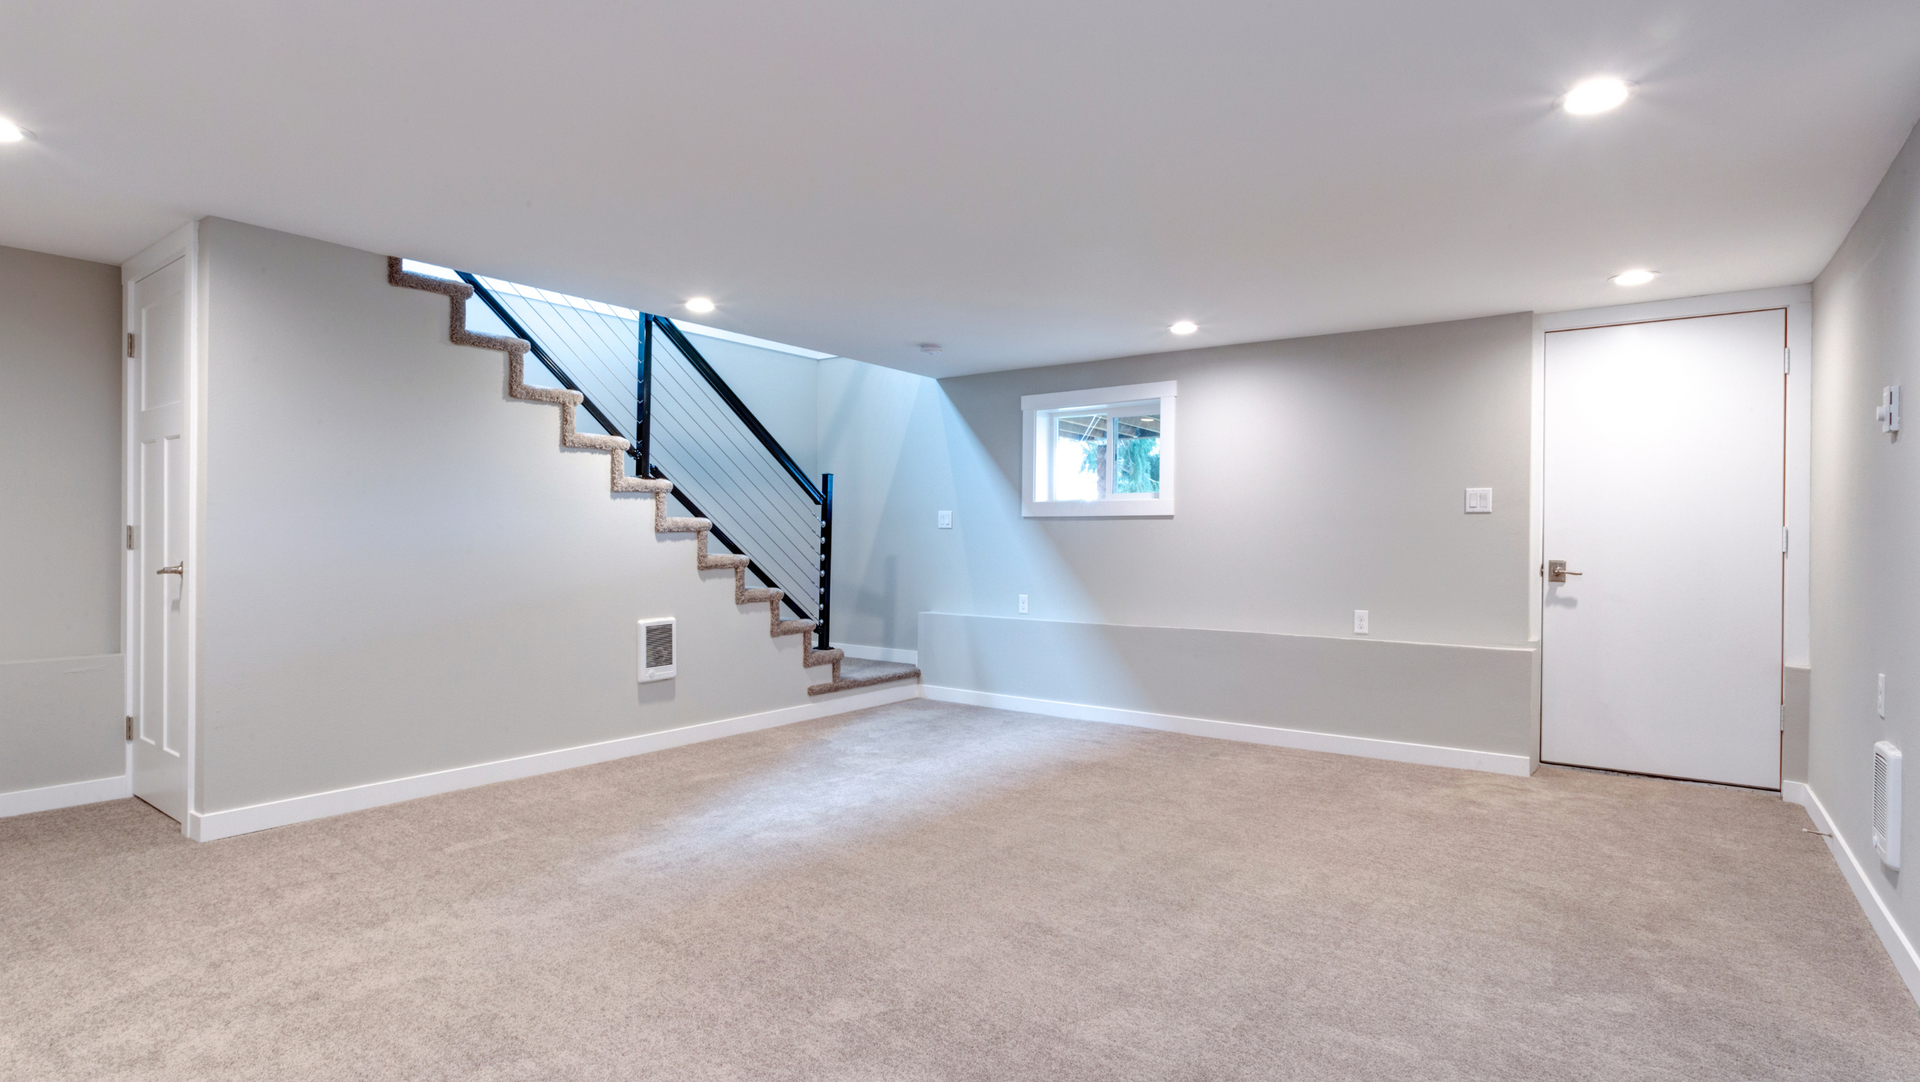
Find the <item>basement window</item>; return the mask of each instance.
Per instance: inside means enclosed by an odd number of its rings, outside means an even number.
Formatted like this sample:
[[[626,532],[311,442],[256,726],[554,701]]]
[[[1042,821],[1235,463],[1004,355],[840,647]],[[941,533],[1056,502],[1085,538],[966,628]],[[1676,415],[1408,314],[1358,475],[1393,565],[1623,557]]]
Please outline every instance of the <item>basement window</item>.
[[[1174,427],[1177,383],[1170,381],[1023,397],[1023,516],[1028,517],[1171,517],[1174,513]]]

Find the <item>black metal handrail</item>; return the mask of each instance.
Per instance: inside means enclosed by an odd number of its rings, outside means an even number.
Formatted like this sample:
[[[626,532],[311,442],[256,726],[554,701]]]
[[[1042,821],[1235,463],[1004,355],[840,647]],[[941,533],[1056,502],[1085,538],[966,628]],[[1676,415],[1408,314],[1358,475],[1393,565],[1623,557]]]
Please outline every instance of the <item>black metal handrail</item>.
[[[582,407],[611,435],[619,435],[619,428],[549,353],[543,348],[539,342],[474,275],[463,271],[456,271],[459,277],[474,289],[476,295],[501,321],[513,336],[528,342],[530,351],[565,388],[582,395]]]
[[[823,474],[820,488],[814,485],[786,451],[678,327],[666,318],[641,312],[639,319],[639,370],[635,387],[636,409],[635,440],[626,453],[635,460],[637,474],[671,482],[671,478],[651,462],[652,328],[659,328],[694,369],[820,510],[820,541],[816,616],[811,616],[797,603],[793,592],[778,582],[677,484],[671,492],[690,515],[711,522],[709,535],[734,554],[748,556],[747,570],[768,587],[780,590],[784,605],[798,617],[815,620],[819,646],[829,646],[832,497],[832,474]],[[619,434],[620,428],[512,312],[472,273],[456,272],[514,336],[529,342],[529,350],[562,386],[581,395],[581,406],[608,434]]]
[[[748,555],[747,570],[756,575],[767,587],[781,590],[783,602],[795,615],[803,619],[813,619],[793,599],[790,593],[782,587],[740,546],[681,489],[676,485],[672,490],[673,494],[692,517],[707,519],[710,524],[709,533],[712,538],[719,541],[735,555]],[[649,476],[656,479],[672,481],[657,465],[650,468]]]
[[[640,465],[654,477],[666,477],[650,460],[652,377],[652,336],[649,329],[658,327],[682,355],[816,505],[820,507],[820,546],[815,620],[818,646],[823,649],[830,647],[832,474],[822,474],[822,485],[816,489],[799,466],[678,327],[668,318],[642,313],[639,346],[641,369],[637,394],[637,447]],[[807,617],[784,588],[749,559],[749,569],[771,587],[782,589],[786,603],[796,614]],[[694,516],[707,517],[676,486],[675,493]],[[716,526],[713,532],[733,552],[744,555],[746,551],[729,540]]]
[[[642,337],[644,342],[650,337],[645,332],[645,324],[650,323],[662,330],[691,365],[704,379],[816,505],[824,503],[824,494],[810,481],[805,473],[752,412],[746,406],[672,321],[663,317],[647,315],[643,317]],[[650,368],[650,356],[642,356],[643,365]],[[643,344],[643,353],[650,353],[648,346]]]
[[[831,603],[831,562],[833,506],[833,474],[822,474],[821,535],[820,550],[819,586],[817,621],[818,644],[822,649],[830,647],[829,627]]]

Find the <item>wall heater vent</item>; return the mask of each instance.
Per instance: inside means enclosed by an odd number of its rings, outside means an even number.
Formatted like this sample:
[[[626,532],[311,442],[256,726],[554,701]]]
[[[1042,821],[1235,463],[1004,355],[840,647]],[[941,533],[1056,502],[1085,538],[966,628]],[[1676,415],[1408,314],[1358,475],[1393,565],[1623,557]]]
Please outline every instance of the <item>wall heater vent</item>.
[[[640,634],[639,651],[640,682],[650,682],[674,678],[676,670],[675,618],[644,620],[639,623]]]
[[[1900,866],[1901,830],[1902,752],[1889,742],[1883,741],[1874,744],[1873,773],[1873,847],[1888,868],[1897,870]]]

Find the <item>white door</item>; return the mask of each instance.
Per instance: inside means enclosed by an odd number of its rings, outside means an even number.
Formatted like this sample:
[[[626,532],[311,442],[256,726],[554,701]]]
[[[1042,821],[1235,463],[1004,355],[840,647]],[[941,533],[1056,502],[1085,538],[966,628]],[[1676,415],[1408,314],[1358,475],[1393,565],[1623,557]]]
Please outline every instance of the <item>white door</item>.
[[[183,824],[188,815],[187,636],[185,597],[188,576],[194,574],[186,549],[191,459],[187,452],[188,367],[190,363],[188,261],[184,254],[134,281],[129,290],[134,447],[131,461],[134,567],[132,605],[133,700],[132,793]]]
[[[1545,450],[1543,558],[1566,563],[1565,582],[1544,582],[1542,622],[1542,761],[1774,789],[1780,786],[1780,712],[1783,658],[1785,315],[1784,309],[1547,333],[1544,359]]]

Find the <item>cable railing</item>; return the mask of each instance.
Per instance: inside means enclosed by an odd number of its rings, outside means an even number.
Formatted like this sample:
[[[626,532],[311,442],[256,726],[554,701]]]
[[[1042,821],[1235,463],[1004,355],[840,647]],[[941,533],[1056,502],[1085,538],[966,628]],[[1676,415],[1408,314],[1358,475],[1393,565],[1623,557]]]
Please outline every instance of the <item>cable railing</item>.
[[[662,320],[649,321],[649,358],[643,359],[650,373],[643,405],[648,414],[648,429],[641,442],[647,462],[703,508],[705,517],[724,524],[784,589],[804,592],[799,605],[817,615],[821,556],[820,528],[823,493],[813,484],[677,328]]]
[[[800,618],[816,620],[819,646],[829,647],[832,474],[815,484],[678,327],[665,318],[463,272],[456,272],[509,334],[529,341],[531,353],[559,385],[584,395],[577,424],[630,439],[629,472],[672,481],[674,498],[692,515],[713,521],[712,537],[730,551],[750,556],[748,571],[766,585],[782,591],[784,604]]]

